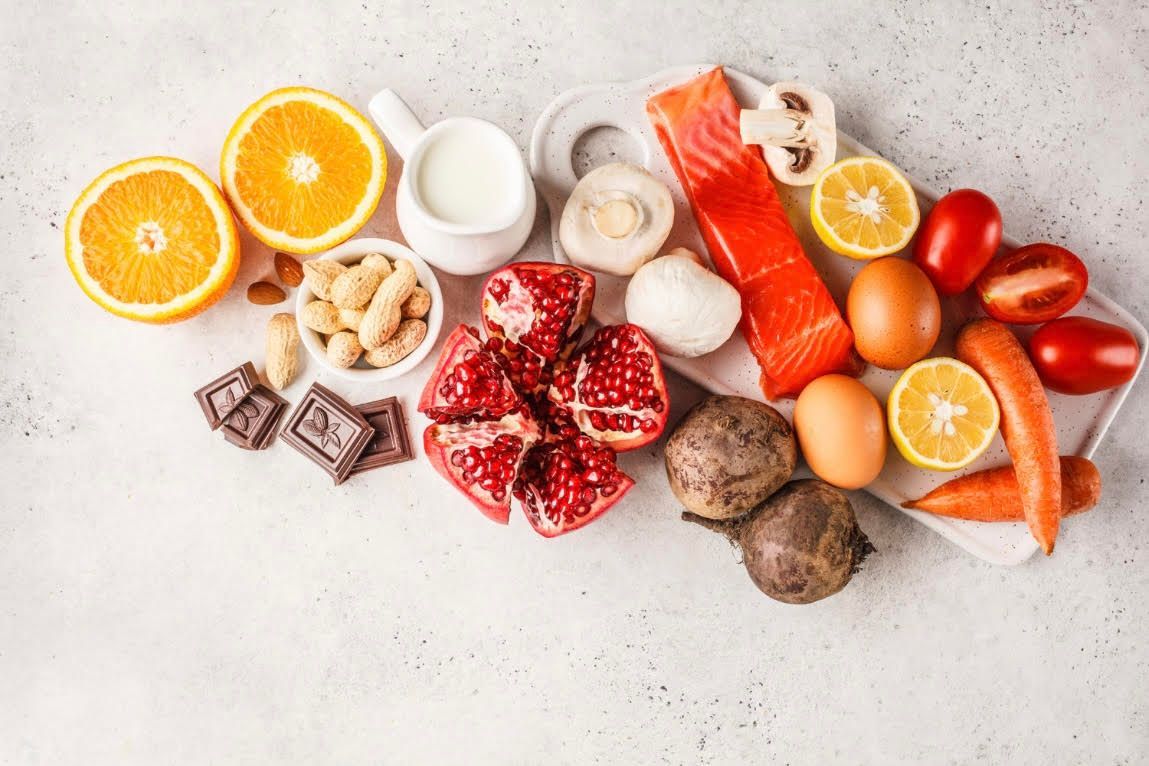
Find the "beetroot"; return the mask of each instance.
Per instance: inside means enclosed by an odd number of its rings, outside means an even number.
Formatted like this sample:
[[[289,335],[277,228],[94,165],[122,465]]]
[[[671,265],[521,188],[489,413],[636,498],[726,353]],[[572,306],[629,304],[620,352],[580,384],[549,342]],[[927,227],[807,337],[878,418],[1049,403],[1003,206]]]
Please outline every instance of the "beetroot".
[[[791,604],[808,604],[834,594],[844,588],[865,558],[874,548],[858,525],[851,504],[841,491],[821,481],[812,479],[791,482],[743,516],[727,521],[716,521],[687,512],[682,515],[684,519],[725,535],[741,549],[744,565],[752,580],[762,592],[774,599]]]

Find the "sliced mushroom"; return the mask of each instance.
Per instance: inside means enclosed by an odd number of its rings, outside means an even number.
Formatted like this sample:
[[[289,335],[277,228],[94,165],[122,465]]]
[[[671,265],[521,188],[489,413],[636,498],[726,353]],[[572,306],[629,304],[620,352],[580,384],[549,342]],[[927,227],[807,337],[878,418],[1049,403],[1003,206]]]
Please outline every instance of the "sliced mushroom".
[[[770,87],[757,110],[743,110],[739,119],[743,143],[761,145],[764,158],[776,180],[787,185],[798,186],[812,185],[823,170],[834,162],[836,151],[836,127],[833,101],[823,93],[809,86],[794,82],[780,82]]]
[[[641,166],[628,163],[611,163],[594,169],[579,181],[565,205],[560,222],[559,237],[564,251],[576,266],[619,276],[631,276],[645,263],[655,256],[669,235],[674,218],[673,201],[669,189]]]

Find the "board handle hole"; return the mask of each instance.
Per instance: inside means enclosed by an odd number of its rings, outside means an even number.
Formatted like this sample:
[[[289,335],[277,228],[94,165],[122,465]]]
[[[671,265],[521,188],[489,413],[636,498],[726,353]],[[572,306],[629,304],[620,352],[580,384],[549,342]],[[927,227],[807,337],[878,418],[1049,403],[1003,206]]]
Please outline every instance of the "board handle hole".
[[[615,162],[628,162],[646,166],[649,158],[647,150],[639,139],[626,130],[613,125],[597,125],[586,130],[578,136],[573,145],[571,155],[571,165],[576,177],[580,179],[593,169],[602,165]]]

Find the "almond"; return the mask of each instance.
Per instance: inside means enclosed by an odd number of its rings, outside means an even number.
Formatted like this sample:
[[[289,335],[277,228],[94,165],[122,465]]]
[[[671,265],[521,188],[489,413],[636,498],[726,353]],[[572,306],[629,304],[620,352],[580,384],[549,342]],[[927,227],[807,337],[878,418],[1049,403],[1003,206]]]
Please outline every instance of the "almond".
[[[286,294],[283,289],[276,285],[266,281],[259,281],[250,285],[247,291],[247,297],[250,302],[257,305],[271,305],[280,303],[286,299]]]
[[[304,276],[303,268],[299,261],[290,255],[282,252],[276,252],[274,258],[274,263],[275,269],[279,278],[282,283],[291,287],[297,287],[302,283]]]

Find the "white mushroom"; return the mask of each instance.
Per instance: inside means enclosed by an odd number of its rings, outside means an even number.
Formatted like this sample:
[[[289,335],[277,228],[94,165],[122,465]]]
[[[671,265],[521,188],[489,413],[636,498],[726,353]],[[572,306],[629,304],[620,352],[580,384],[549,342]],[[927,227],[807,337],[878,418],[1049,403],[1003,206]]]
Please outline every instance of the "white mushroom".
[[[560,242],[571,262],[581,267],[618,276],[629,276],[656,255],[670,233],[674,215],[673,202],[669,189],[641,166],[628,163],[612,163],[595,168],[578,182],[564,208],[559,227]]]
[[[743,143],[761,145],[764,158],[776,180],[787,185],[798,186],[812,185],[823,170],[834,162],[836,151],[836,127],[833,101],[823,93],[809,86],[794,82],[780,82],[770,87],[757,110],[743,110],[739,119]]]
[[[694,357],[711,352],[727,341],[736,328],[741,317],[741,300],[738,291],[729,283],[708,269],[698,255],[684,248],[677,248],[669,253],[641,267],[629,282],[625,299],[627,321],[637,325],[646,332],[660,352],[677,357]]]

